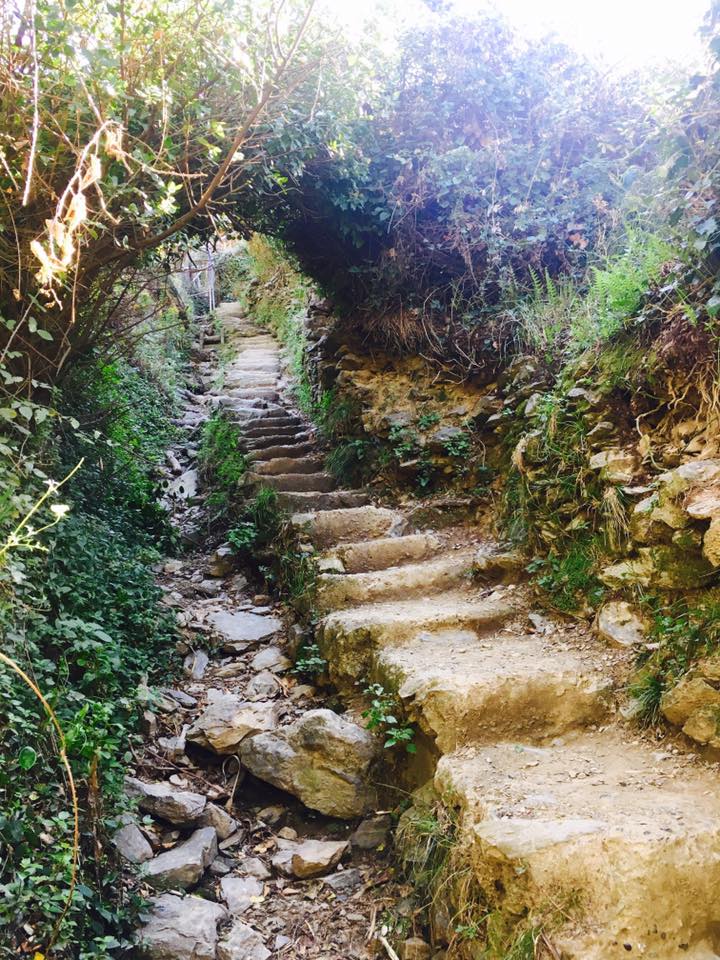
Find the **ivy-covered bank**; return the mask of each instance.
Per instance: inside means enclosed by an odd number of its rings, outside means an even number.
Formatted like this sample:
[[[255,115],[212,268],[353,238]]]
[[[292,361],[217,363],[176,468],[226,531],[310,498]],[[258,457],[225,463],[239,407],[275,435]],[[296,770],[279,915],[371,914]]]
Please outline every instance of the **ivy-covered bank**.
[[[55,955],[83,958],[116,956],[136,924],[139,901],[120,879],[118,858],[108,838],[124,806],[121,790],[151,686],[168,678],[174,668],[175,619],[155,584],[153,564],[175,546],[165,511],[159,504],[161,468],[166,449],[181,436],[173,421],[178,389],[183,383],[190,330],[173,303],[165,303],[161,322],[148,327],[143,344],[130,356],[116,359],[91,353],[54,392],[51,406],[32,408],[49,412],[41,427],[5,460],[3,473],[1,598],[2,652],[7,659],[0,666],[0,838],[4,850],[0,872],[0,956],[15,957],[42,951],[53,941]],[[75,836],[71,783],[61,760],[67,756],[79,808],[79,836]],[[61,486],[49,477],[68,478]],[[49,494],[35,514],[29,513]]]

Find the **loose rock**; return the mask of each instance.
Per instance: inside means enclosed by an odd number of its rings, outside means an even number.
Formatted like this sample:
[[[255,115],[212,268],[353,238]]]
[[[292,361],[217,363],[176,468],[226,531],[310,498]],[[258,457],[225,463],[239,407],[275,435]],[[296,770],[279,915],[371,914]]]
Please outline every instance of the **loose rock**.
[[[204,827],[194,832],[189,839],[175,847],[157,856],[145,866],[143,874],[149,883],[160,889],[186,889],[198,883],[204,872],[216,857],[218,852],[216,831],[210,827]]]
[[[387,814],[379,814],[362,821],[350,837],[351,847],[366,850],[376,849],[387,841],[391,826],[391,817]]]
[[[188,825],[197,821],[203,812],[206,805],[206,797],[200,794],[179,790],[168,782],[152,782],[148,783],[130,777],[125,780],[127,795],[137,798],[140,809],[177,825]]]
[[[273,729],[277,722],[277,707],[270,703],[247,703],[234,694],[211,688],[208,692],[208,705],[205,710],[188,731],[187,739],[220,754],[235,753],[241,743],[248,735]]]
[[[218,935],[217,930],[218,924],[229,916],[227,910],[219,904],[197,897],[183,897],[172,894],[165,894],[151,900],[151,909],[148,919],[139,932],[138,941],[140,953],[149,960],[215,960]]]
[[[631,604],[625,601],[612,601],[603,605],[598,613],[596,625],[597,631],[600,637],[619,647],[631,647],[644,641],[648,629],[646,621]]]
[[[233,926],[228,936],[219,945],[217,951],[217,960],[267,960],[270,956],[270,951],[265,947],[263,938],[259,933],[246,924],[237,921]]]
[[[263,883],[258,878],[250,876],[241,877],[235,876],[227,876],[222,879],[220,885],[222,897],[226,903],[229,910],[233,915],[239,915],[245,912],[253,903],[257,903],[262,898],[264,889]]]
[[[153,849],[139,828],[135,823],[127,823],[114,833],[112,839],[114,845],[124,859],[135,864],[141,864],[153,858]]]
[[[238,824],[236,820],[225,810],[213,803],[208,802],[199,823],[202,826],[210,827],[214,828],[220,840],[225,840],[237,830]]]
[[[241,745],[242,764],[257,777],[298,797],[305,805],[326,815],[349,819],[360,816],[375,805],[375,794],[368,781],[368,772],[376,751],[376,741],[365,729],[325,709],[309,711],[293,724],[276,733],[263,733],[247,738]]]
[[[223,640],[226,648],[231,649],[235,643],[250,643],[268,639],[278,633],[282,627],[282,623],[279,619],[246,612],[229,613],[224,610],[213,614],[209,617],[209,621],[215,631]]]

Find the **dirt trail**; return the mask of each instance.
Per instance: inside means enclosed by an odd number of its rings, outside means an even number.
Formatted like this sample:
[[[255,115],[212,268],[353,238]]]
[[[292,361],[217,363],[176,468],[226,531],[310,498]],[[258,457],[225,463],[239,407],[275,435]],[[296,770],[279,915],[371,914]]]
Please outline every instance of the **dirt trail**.
[[[351,697],[358,681],[371,679],[396,692],[419,732],[420,749],[407,774],[418,783],[432,775],[437,793],[457,817],[456,864],[472,875],[481,910],[514,918],[541,917],[548,955],[573,960],[609,960],[616,957],[707,960],[720,956],[720,806],[715,769],[675,746],[660,747],[624,723],[618,709],[629,652],[609,649],[580,626],[556,623],[536,610],[517,576],[516,560],[469,529],[440,531],[413,527],[402,511],[374,505],[363,492],[338,490],[323,468],[312,430],[290,406],[283,388],[277,344],[243,317],[235,305],[225,304],[218,310],[233,359],[225,369],[222,392],[200,398],[190,417],[204,418],[212,402],[224,406],[241,425],[253,464],[250,480],[277,488],[301,539],[320,554],[317,639],[337,690]],[[384,864],[376,858],[366,862],[355,850],[343,873],[358,884],[328,898],[325,882],[265,878],[261,902],[253,903],[242,918],[260,931],[267,949],[292,957],[359,957],[384,955],[386,948],[371,938],[379,915],[395,893],[382,890]],[[259,807],[278,802],[293,830],[334,838],[347,836],[352,827],[313,816],[281,794],[254,799],[255,780],[237,789],[233,814],[241,824],[224,856],[268,858],[283,837]],[[239,578],[207,581],[202,573],[212,560],[199,554],[167,574],[170,601],[190,605],[187,628],[202,638],[217,612],[251,610],[268,619],[278,611],[259,597],[254,605]],[[259,648],[253,644],[227,662],[213,659],[202,680],[185,683],[184,691],[203,705],[210,686],[249,697],[259,678],[252,664]],[[157,759],[158,768],[182,777],[187,785],[225,804],[238,769],[235,760],[200,761],[190,750],[185,760]],[[289,682],[280,639],[271,639],[279,658],[268,674],[284,723],[316,704],[310,692]],[[452,924],[434,925],[435,947],[416,941],[400,952],[419,960],[453,955],[457,943]],[[189,706],[162,719],[178,731],[199,712]]]

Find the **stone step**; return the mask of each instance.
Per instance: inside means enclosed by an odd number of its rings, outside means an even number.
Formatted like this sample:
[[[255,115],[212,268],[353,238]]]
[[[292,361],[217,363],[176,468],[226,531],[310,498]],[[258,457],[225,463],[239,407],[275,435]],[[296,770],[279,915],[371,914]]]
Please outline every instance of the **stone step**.
[[[249,437],[243,436],[241,442],[247,449],[261,454],[267,449],[274,449],[278,447],[289,447],[293,448],[298,445],[306,445],[311,444],[310,435],[306,432],[299,431],[292,436],[282,435],[271,433],[264,436],[254,437]],[[272,459],[299,459],[300,457],[293,458],[291,454],[278,457]],[[312,452],[317,452],[314,443]],[[261,459],[265,460],[264,455]]]
[[[307,492],[285,492],[280,495],[280,502],[287,509],[294,512],[305,512],[311,510],[332,510],[350,507],[363,506],[369,502],[369,496],[361,492],[349,490],[335,490],[330,492],[321,493]]]
[[[268,445],[263,441],[257,446],[254,441],[246,444],[252,451],[251,458],[254,462],[265,461],[280,457],[300,457],[314,453],[317,449],[315,444],[301,441],[293,444],[285,443],[274,445]]]
[[[323,465],[322,458],[315,456],[300,458],[278,458],[268,461],[259,462],[254,472],[262,476],[282,474],[311,474],[320,472]]]
[[[454,629],[422,632],[403,645],[384,646],[376,655],[373,673],[389,689],[395,690],[405,705],[408,717],[433,739],[442,754],[469,743],[485,743],[513,737],[528,738],[535,742],[604,720],[611,703],[612,682],[606,675],[606,664],[597,651],[568,651],[566,643],[552,637],[492,635],[483,637],[473,632]]]
[[[411,534],[406,536],[384,537],[363,542],[344,544],[337,547],[327,555],[327,559],[335,558],[340,561],[347,574],[363,573],[385,569],[405,563],[425,559],[434,554],[440,549],[441,544],[437,537],[430,534]]]
[[[547,914],[548,903],[558,908],[551,939],[558,955],[569,960],[620,960],[631,956],[667,960],[718,957],[720,913],[720,801],[715,770],[663,750],[621,730],[609,728],[599,732],[578,734],[555,746],[533,747],[511,742],[459,750],[440,759],[435,778],[436,789],[461,814],[457,849],[481,891],[484,909],[531,917]]]
[[[330,678],[339,686],[345,686],[370,675],[375,651],[389,645],[397,646],[408,641],[422,633],[454,629],[486,632],[491,628],[497,628],[522,614],[517,598],[495,596],[484,598],[465,591],[445,592],[437,597],[361,605],[348,610],[336,611],[327,615],[320,621],[316,633],[323,655],[329,664]]]
[[[322,613],[343,609],[353,605],[393,599],[405,599],[416,596],[423,597],[470,582],[472,578],[472,564],[476,550],[470,549],[423,562],[391,567],[384,570],[357,574],[321,574],[317,579],[316,602],[317,609]]]
[[[279,398],[279,393],[276,386],[259,386],[247,389],[243,388],[226,387],[226,392],[232,399],[243,400],[254,400],[261,399],[269,401],[277,402]]]
[[[307,436],[307,430],[303,428],[300,424],[290,423],[284,426],[273,425],[269,426],[257,426],[249,428],[246,427],[243,432],[244,437],[249,440],[276,436],[294,438],[300,433]]]
[[[321,549],[348,542],[354,544],[360,538],[369,539],[379,537],[385,537],[395,531],[399,532],[404,529],[406,522],[402,514],[393,510],[368,505],[359,507],[329,511],[297,512],[292,518],[293,525],[300,529],[307,538],[316,548]]]
[[[252,472],[247,474],[247,482],[252,483],[257,483],[281,492],[327,493],[336,487],[336,479],[330,474],[323,472],[316,473],[262,474]]]
[[[269,431],[273,428],[279,428],[280,432],[287,428],[292,428],[296,429],[307,428],[308,424],[300,418],[286,412],[284,415],[277,414],[264,420],[256,425],[248,424],[248,429],[260,429]]]

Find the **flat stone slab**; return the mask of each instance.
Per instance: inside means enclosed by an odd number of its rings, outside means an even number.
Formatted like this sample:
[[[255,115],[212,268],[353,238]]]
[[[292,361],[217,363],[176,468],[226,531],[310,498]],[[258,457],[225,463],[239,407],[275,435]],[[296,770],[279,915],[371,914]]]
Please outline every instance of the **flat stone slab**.
[[[177,825],[186,825],[197,821],[204,811],[207,801],[205,796],[192,792],[180,790],[168,782],[145,782],[136,778],[128,777],[125,782],[126,794],[137,799],[140,809]]]
[[[220,921],[227,919],[229,915],[226,909],[221,905],[199,897],[184,897],[173,894],[166,894],[153,898],[150,902],[150,915],[138,935],[139,954],[149,960],[215,960],[218,937],[217,928]]]
[[[240,611],[232,613],[224,611],[220,611],[208,617],[208,621],[214,630],[223,640],[226,646],[231,647],[237,643],[259,642],[274,636],[281,630],[283,625],[280,619],[270,616],[263,616],[247,612]]]
[[[264,886],[261,880],[253,876],[227,876],[222,879],[220,884],[222,897],[226,903],[229,910],[235,917],[243,913],[254,904],[260,902],[263,896]]]

